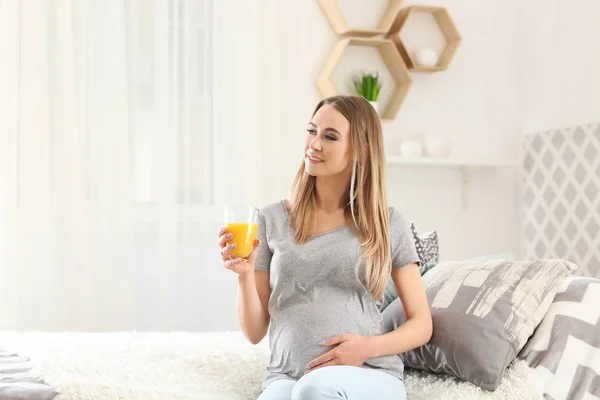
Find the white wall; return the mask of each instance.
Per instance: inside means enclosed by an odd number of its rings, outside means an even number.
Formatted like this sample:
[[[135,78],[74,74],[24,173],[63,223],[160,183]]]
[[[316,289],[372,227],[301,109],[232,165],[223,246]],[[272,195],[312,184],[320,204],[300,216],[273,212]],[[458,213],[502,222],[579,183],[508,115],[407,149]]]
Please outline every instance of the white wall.
[[[396,119],[383,125],[388,154],[397,153],[399,139],[423,132],[437,132],[448,136],[454,143],[454,157],[479,157],[516,158],[516,139],[519,129],[519,120],[517,99],[516,32],[515,3],[469,0],[444,1],[463,37],[463,41],[449,70],[435,74],[412,74],[414,83]],[[262,129],[258,131],[256,149],[261,155],[260,179],[256,180],[255,190],[246,194],[256,204],[265,204],[285,197],[302,157],[302,141],[305,126],[320,96],[315,85],[315,80],[336,39],[315,1],[285,2],[285,12],[281,3],[270,3],[265,20],[270,29],[263,32],[261,57],[274,78],[268,96],[263,96]],[[387,170],[390,202],[416,223],[421,231],[436,229],[440,235],[442,256],[446,259],[455,259],[497,252],[518,251],[515,196],[514,173],[503,171],[482,171],[472,175],[468,209],[460,207],[460,177],[457,170],[414,170],[391,168]],[[361,0],[345,0],[341,4],[352,16],[369,10]],[[441,4],[434,1],[406,1],[404,5],[419,4]]]
[[[243,200],[260,206],[285,198],[302,158],[305,127],[320,96],[315,85],[316,78],[331,48],[337,41],[315,0],[299,1],[260,1],[261,9],[239,10],[233,16],[226,10],[240,0],[219,0],[216,17],[227,18],[229,24],[217,24],[217,36],[228,41],[217,58],[219,81],[216,122],[218,160],[217,169],[222,178],[217,183],[217,201]],[[398,139],[417,133],[440,132],[454,141],[455,156],[515,158],[519,124],[517,76],[516,1],[445,0],[441,2],[419,0],[418,4],[442,4],[447,7],[463,37],[463,41],[449,69],[437,74],[413,74],[413,85],[396,119],[383,125],[387,153],[395,153]],[[461,209],[460,176],[457,170],[410,170],[396,168],[388,170],[389,202],[415,222],[419,230],[438,230],[443,259],[458,259],[492,253],[519,251],[518,201],[514,173],[503,171],[483,171],[475,173],[470,181],[468,209]],[[204,279],[198,289],[207,299],[197,305],[203,330],[239,329],[235,318],[237,281],[231,272],[222,270],[215,250],[201,268]],[[369,9],[364,0],[342,0],[341,5],[355,16]],[[227,140],[241,130],[245,133],[241,141],[232,144]],[[235,165],[244,165],[243,179]],[[238,28],[243,34],[231,33]],[[405,5],[418,3],[406,0]]]
[[[556,0],[529,0],[519,2],[518,8],[519,22],[519,37],[517,55],[519,70],[518,80],[522,119],[522,132],[529,133],[600,121],[600,23],[600,2],[593,0],[576,0],[567,2]]]

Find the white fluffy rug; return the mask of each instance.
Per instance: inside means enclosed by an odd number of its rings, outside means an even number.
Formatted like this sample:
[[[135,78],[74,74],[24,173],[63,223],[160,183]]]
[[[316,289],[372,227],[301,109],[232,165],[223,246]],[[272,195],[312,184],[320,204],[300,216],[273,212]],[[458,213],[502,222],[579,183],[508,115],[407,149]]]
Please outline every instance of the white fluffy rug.
[[[0,332],[0,348],[8,349],[30,357],[36,366],[35,371],[50,384],[58,386],[62,394],[55,400],[165,400],[256,400],[268,355],[268,347],[265,341],[255,347],[249,344],[239,332],[202,333],[60,333],[26,333]],[[519,360],[510,367],[500,387],[494,392],[484,391],[472,385],[449,377],[408,370],[405,381],[409,400],[461,399],[510,400],[530,400],[543,398],[536,388],[534,372]]]

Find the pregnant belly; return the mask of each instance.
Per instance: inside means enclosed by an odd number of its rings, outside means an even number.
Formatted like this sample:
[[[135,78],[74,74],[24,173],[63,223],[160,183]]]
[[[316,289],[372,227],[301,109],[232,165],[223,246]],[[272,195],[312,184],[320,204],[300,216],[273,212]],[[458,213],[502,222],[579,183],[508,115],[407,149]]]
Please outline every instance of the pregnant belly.
[[[326,347],[318,344],[327,339],[342,334],[355,334],[365,336],[377,335],[381,333],[381,324],[379,314],[374,315],[369,312],[346,307],[341,309],[324,305],[313,307],[307,305],[279,312],[273,317],[270,333],[271,355],[268,371],[275,373],[283,373],[295,379],[299,379],[304,374],[307,363],[335,347]]]

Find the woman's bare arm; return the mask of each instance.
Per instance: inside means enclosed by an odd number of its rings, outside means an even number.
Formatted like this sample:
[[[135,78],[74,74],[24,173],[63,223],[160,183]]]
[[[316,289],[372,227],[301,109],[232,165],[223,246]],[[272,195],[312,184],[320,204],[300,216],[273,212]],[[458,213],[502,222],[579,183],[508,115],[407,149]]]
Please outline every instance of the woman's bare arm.
[[[241,329],[248,340],[253,344],[259,343],[267,333],[270,321],[268,309],[268,303],[270,296],[270,273],[267,271],[253,271],[243,274],[238,275],[239,288],[238,297],[238,319]]]
[[[400,354],[420,346],[429,342],[431,338],[433,330],[432,319],[423,282],[419,270],[418,265],[415,263],[400,268],[392,272],[392,276],[404,309],[406,314],[406,322],[396,329],[386,334],[378,336],[374,336],[370,338],[371,344],[372,357]]]

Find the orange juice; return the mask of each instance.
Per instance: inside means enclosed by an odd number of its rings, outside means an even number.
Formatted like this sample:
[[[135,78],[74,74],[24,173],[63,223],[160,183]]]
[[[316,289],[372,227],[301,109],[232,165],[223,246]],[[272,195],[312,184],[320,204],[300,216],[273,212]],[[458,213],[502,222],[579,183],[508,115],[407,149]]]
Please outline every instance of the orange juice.
[[[234,257],[239,257],[246,258],[251,254],[254,248],[254,242],[256,238],[258,227],[258,223],[239,223],[227,223],[226,227],[228,233],[232,234],[234,238],[226,244],[236,243],[236,248],[232,249],[230,254]]]

